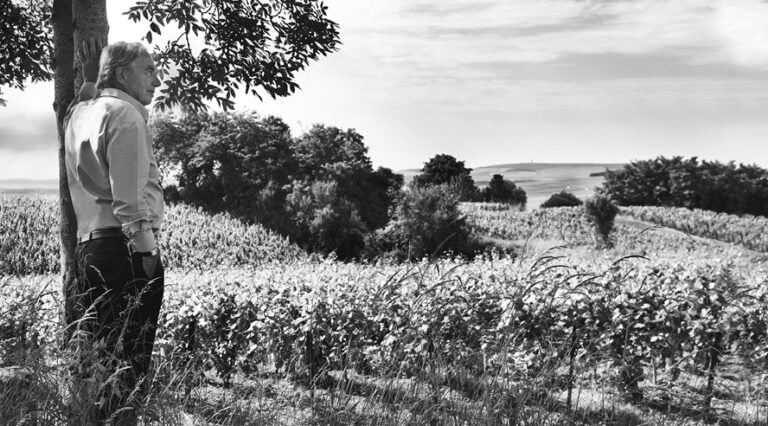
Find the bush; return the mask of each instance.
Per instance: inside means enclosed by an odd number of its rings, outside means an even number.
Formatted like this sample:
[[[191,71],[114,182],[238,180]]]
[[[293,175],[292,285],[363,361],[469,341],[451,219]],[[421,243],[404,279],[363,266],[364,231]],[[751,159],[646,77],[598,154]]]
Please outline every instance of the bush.
[[[293,140],[288,125],[276,117],[261,118],[255,114],[215,113],[174,118],[169,116],[160,116],[153,120],[154,141],[162,171],[175,170],[175,176],[165,176],[164,183],[176,183],[169,193],[174,201],[180,201],[201,207],[213,213],[227,212],[250,223],[258,222],[274,230],[283,231],[281,223],[274,223],[272,219],[284,217],[282,212],[265,211],[264,207],[282,203],[287,193],[281,189],[290,183],[298,173],[298,162],[294,153]]]
[[[584,203],[574,195],[566,191],[562,191],[559,193],[553,194],[550,198],[541,205],[542,208],[563,207],[570,207],[579,206]]]
[[[334,182],[322,181],[295,185],[293,190],[286,200],[286,209],[291,218],[294,225],[290,233],[291,240],[309,251],[325,254],[335,253],[338,258],[346,260],[357,256],[361,253],[364,246],[364,236],[366,228],[354,207],[344,198],[338,196],[338,185]]]
[[[498,174],[494,174],[490,182],[488,187],[484,188],[482,195],[483,201],[488,202],[516,204],[524,207],[527,202],[527,193],[521,188],[519,188],[513,181],[504,180],[502,175]]]
[[[363,137],[353,129],[343,131],[339,128],[320,125],[314,125],[309,131],[294,141],[295,155],[298,161],[300,173],[294,178],[309,182],[332,181],[336,183],[336,193],[354,206],[360,218],[369,230],[373,230],[385,226],[389,219],[388,211],[394,202],[393,195],[400,191],[403,185],[403,177],[389,169],[380,167],[375,171],[372,167],[367,148],[363,142]]]
[[[216,113],[181,117],[161,116],[153,121],[158,158],[163,170],[172,171],[164,180],[169,201],[189,203],[215,213],[226,212],[248,223],[257,222],[291,239],[306,249],[323,253],[335,252],[342,259],[360,256],[364,233],[384,227],[403,184],[403,177],[386,168],[373,169],[362,136],[353,129],[344,130],[316,124],[302,136],[293,138],[287,125],[276,117],[262,118],[254,114]]]
[[[453,185],[458,191],[459,197],[459,201],[480,201],[480,195],[478,190],[470,173],[473,169],[465,167],[465,163],[450,155],[444,154],[438,154],[425,163],[422,169],[422,173],[414,177],[414,182],[416,186],[423,187],[447,184]]]
[[[588,218],[594,224],[596,235],[606,247],[613,247],[610,234],[614,228],[614,221],[616,216],[619,212],[619,208],[612,203],[607,197],[598,195],[587,200],[584,206]]]
[[[621,170],[606,171],[604,181],[599,193],[610,198],[619,205],[682,207],[734,214],[746,214],[768,216],[768,171],[755,165],[736,165],[732,162],[725,164],[718,162],[700,161],[695,157],[685,159],[679,156],[671,158],[659,157],[652,160],[636,161],[626,165]]]
[[[434,258],[448,252],[471,257],[480,246],[472,237],[466,219],[459,210],[460,191],[454,186],[445,184],[423,187],[412,184],[407,192],[403,194],[396,206],[393,218],[388,225],[368,238],[367,249],[369,256],[384,254],[399,260],[417,260],[425,257]]]

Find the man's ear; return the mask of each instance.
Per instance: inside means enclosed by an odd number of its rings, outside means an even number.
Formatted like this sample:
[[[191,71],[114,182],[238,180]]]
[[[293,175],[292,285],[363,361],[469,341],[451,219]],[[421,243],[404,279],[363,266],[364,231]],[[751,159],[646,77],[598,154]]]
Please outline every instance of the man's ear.
[[[127,79],[127,74],[128,70],[126,67],[120,66],[116,68],[115,73],[116,81],[122,86],[124,86]]]

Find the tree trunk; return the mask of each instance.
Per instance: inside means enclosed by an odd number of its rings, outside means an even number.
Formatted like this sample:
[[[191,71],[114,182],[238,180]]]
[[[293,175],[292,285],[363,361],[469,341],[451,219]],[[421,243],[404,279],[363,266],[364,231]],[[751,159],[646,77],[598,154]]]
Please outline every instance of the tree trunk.
[[[67,325],[74,319],[73,295],[76,290],[75,282],[77,275],[77,267],[74,254],[76,243],[77,223],[68,186],[68,180],[66,171],[64,139],[64,119],[69,105],[82,82],[82,75],[79,62],[75,60],[75,46],[80,45],[82,39],[98,38],[106,46],[108,29],[106,10],[106,0],[91,1],[77,0],[54,0],[53,7],[52,22],[54,37],[54,53],[53,58],[55,90],[54,110],[56,114],[59,145],[59,171],[60,239],[61,269],[63,282],[64,320]],[[64,335],[69,338],[69,332]]]
[[[58,152],[59,168],[59,195],[60,217],[59,231],[60,235],[60,260],[63,283],[64,315],[65,324],[72,320],[72,293],[75,289],[76,269],[74,250],[76,243],[76,230],[77,226],[68,185],[65,160],[64,133],[64,120],[67,109],[74,96],[74,74],[73,69],[74,53],[72,19],[72,0],[55,0],[53,4],[52,23],[54,39],[54,51],[53,60],[55,91],[54,107],[57,123],[59,148]]]
[[[74,39],[74,46],[81,46],[83,40],[97,39],[100,40],[103,46],[107,46],[109,28],[106,7],[106,0],[71,0],[72,4]],[[81,69],[81,64],[76,59],[74,68],[75,76],[75,90],[78,90],[83,81]]]

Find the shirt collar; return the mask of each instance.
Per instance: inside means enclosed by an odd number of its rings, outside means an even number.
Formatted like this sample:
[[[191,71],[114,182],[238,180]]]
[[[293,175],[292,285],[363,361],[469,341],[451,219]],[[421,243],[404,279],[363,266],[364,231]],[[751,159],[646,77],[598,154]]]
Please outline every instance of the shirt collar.
[[[145,122],[148,120],[148,112],[145,106],[140,103],[134,98],[123,91],[119,89],[115,88],[104,88],[101,92],[101,96],[108,96],[117,98],[125,101],[129,103],[135,107],[139,112],[142,116]]]

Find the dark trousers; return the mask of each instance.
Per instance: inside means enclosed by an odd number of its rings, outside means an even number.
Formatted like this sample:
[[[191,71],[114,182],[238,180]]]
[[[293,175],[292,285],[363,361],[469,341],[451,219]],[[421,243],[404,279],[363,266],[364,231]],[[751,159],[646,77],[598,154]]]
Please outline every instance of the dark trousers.
[[[80,363],[78,376],[84,379],[100,376],[96,383],[102,382],[97,397],[96,422],[101,424],[122,409],[128,407],[118,418],[130,418],[137,401],[143,397],[147,389],[147,378],[164,288],[164,270],[161,261],[151,276],[143,270],[141,256],[130,253],[127,238],[104,238],[78,244],[76,248],[76,258],[78,265],[77,289],[71,293],[74,310],[68,320],[68,326],[75,330],[71,341],[79,342]],[[133,422],[129,420],[111,422],[117,424]]]

